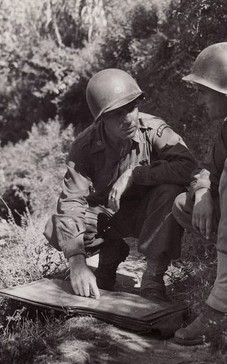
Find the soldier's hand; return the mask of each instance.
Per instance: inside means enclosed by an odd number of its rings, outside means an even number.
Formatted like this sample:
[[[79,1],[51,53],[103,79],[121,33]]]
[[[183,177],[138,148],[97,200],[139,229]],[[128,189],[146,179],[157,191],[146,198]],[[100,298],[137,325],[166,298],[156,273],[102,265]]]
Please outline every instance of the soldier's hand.
[[[132,171],[134,171],[130,168],[131,169],[127,169],[118,179],[114,184],[109,194],[108,205],[108,207],[112,209],[115,213],[116,212],[119,210],[120,206],[120,200],[123,193],[131,186],[132,182]]]
[[[211,235],[212,231],[213,221],[213,216],[214,206],[213,199],[212,197],[209,189],[204,188],[197,191],[196,190],[195,198],[195,202],[192,215],[192,223],[193,227],[197,230],[207,239],[209,239]]]
[[[76,295],[78,295],[88,297],[93,296],[97,299],[101,298],[100,297],[100,293],[96,283],[96,279],[93,273],[88,267],[86,263],[85,257],[82,255],[77,255],[69,258],[70,275],[71,283],[73,289]]]

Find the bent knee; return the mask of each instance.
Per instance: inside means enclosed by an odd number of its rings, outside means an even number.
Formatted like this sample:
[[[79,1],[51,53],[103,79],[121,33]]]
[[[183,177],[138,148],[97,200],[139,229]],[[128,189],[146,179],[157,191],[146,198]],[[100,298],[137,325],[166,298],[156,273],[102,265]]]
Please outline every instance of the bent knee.
[[[173,202],[172,212],[174,217],[178,222],[181,226],[188,228],[191,226],[191,218],[193,206],[193,202],[188,194],[189,193],[182,193],[176,197],[174,203]]]
[[[185,191],[184,187],[174,184],[161,184],[163,185],[156,186],[154,191],[156,196],[156,197],[160,198],[160,202],[162,200],[168,201],[172,203],[178,195]]]
[[[178,195],[184,191],[184,188],[181,186],[173,184],[164,184],[153,187],[150,191],[149,194],[146,196],[149,200],[152,205],[152,212],[154,208],[154,206],[158,206],[159,209],[163,209],[170,212],[172,209],[173,204],[175,199]]]
[[[185,192],[180,194],[175,198],[175,201],[174,199],[173,209],[180,210],[184,210],[185,205],[186,207],[187,197],[187,193]]]

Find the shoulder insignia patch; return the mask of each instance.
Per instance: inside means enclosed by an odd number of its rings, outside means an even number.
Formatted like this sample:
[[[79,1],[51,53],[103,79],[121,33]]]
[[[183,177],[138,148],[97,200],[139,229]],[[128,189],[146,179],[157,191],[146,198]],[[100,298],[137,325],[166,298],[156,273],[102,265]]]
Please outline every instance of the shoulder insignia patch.
[[[163,132],[165,128],[170,128],[169,125],[168,125],[165,123],[164,123],[160,125],[157,130],[156,133],[158,137],[162,137]]]

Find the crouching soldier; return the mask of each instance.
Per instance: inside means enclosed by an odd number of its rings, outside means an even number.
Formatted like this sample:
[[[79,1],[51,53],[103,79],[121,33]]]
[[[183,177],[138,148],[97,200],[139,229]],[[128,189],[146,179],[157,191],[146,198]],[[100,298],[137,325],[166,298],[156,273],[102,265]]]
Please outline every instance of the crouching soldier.
[[[191,173],[195,165],[194,159],[180,136],[173,131],[163,120],[155,116],[139,112],[138,104],[144,96],[136,81],[127,73],[118,69],[106,69],[97,73],[90,79],[86,91],[87,102],[95,122],[79,135],[73,144],[67,160],[67,170],[63,183],[63,189],[58,201],[57,210],[47,224],[45,234],[51,244],[63,252],[69,262],[71,283],[76,294],[87,297],[93,294],[97,300],[99,296],[99,288],[112,290],[115,283],[117,266],[128,257],[129,249],[123,238],[132,236],[138,239],[138,250],[147,258],[147,266],[142,278],[141,295],[159,302],[167,299],[163,277],[171,259],[179,256],[183,228],[176,222],[171,213],[174,200],[179,193],[185,191],[185,187],[189,182]],[[94,275],[86,263],[86,257],[99,252],[99,265]]]
[[[193,228],[207,238],[218,229],[217,244],[217,276],[212,290],[206,302],[205,310],[187,327],[179,330],[175,333],[177,343],[190,345],[202,343],[204,339],[209,338],[216,327],[220,329],[227,328],[227,322],[225,315],[227,312],[227,158],[227,55],[227,42],[212,45],[206,48],[200,53],[195,61],[192,73],[182,79],[186,81],[196,83],[198,90],[198,106],[204,107],[210,120],[224,119],[218,138],[211,151],[208,159],[201,169],[195,170],[194,176],[189,193],[178,196],[175,202],[173,209],[174,216],[182,226],[189,229]]]

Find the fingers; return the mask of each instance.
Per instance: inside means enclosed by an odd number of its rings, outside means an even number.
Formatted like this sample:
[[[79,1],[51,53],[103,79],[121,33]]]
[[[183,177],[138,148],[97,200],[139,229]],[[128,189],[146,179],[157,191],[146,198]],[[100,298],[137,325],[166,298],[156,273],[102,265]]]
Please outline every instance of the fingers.
[[[201,233],[201,235],[208,239],[210,238],[212,231],[212,216],[208,215],[209,216],[202,216],[194,214],[192,216],[192,225],[194,229]]]
[[[194,229],[198,231],[202,236],[205,236],[206,234],[206,219],[202,217],[195,215],[193,215],[192,226],[193,224]]]
[[[108,205],[109,208],[115,212],[117,212],[119,210],[120,204],[119,200],[111,200],[109,204]]]
[[[109,193],[108,203],[108,207],[112,209],[115,213],[116,212],[119,210],[120,206],[120,197],[115,194],[114,193],[111,189],[110,195]]]
[[[195,202],[193,210],[192,219],[192,223],[193,227],[197,230],[207,239],[209,239],[211,235],[213,227],[213,217],[214,205],[212,197],[210,191],[206,189],[200,189],[202,190],[198,190],[195,196]]]
[[[114,212],[115,210],[115,205],[114,198],[115,197],[111,196],[111,192],[108,199],[108,207],[112,209]]]
[[[99,299],[100,297],[100,293],[96,283],[96,279],[92,272],[90,275],[89,273],[85,276],[75,277],[71,277],[71,283],[74,291],[76,295],[79,295],[85,297],[89,297],[94,296],[95,299]]]
[[[114,184],[111,191],[110,192],[108,202],[108,206],[115,212],[117,212],[119,210],[120,206],[120,201],[121,197],[124,193],[132,184],[132,177],[133,169],[131,168],[129,168],[120,176]]]
[[[72,287],[76,295],[84,296],[84,292],[83,287],[80,283],[76,281],[76,283],[72,278],[71,281]]]
[[[206,223],[206,231],[205,235],[206,239],[209,239],[212,233],[212,218],[208,217],[210,218],[207,218]]]
[[[77,284],[74,284],[72,278],[71,280],[71,284],[74,291],[76,295],[80,295],[79,288],[78,290]]]
[[[199,223],[198,227],[200,232],[202,236],[205,236],[206,234],[206,219],[205,217],[201,217],[199,221]]]
[[[87,297],[91,296],[90,295],[90,287],[89,282],[86,282],[82,283],[82,288],[81,286],[82,290],[82,294],[80,295]]]
[[[90,290],[91,294],[96,298],[94,299],[98,299],[96,300],[100,299],[100,293],[96,283],[96,281],[91,285],[90,286]]]
[[[192,218],[192,225],[194,229],[198,231],[200,230],[199,228],[200,224],[199,220],[200,220],[195,212],[196,211],[193,211]]]

